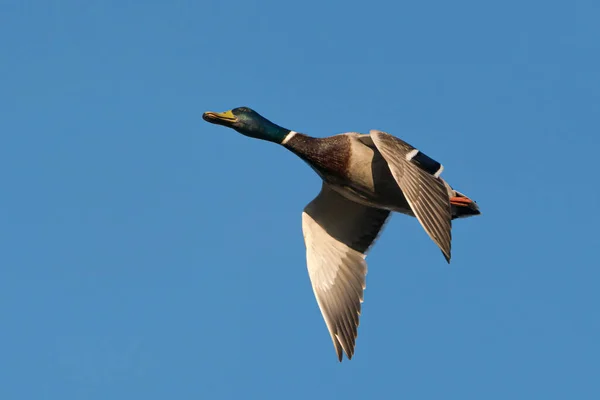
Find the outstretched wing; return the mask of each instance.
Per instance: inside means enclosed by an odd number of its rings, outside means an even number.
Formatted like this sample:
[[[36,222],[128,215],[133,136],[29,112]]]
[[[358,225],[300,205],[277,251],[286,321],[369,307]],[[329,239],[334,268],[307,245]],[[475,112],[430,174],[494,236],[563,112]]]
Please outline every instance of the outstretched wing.
[[[442,165],[400,139],[381,131],[371,130],[370,135],[375,145],[386,161],[397,183],[403,192],[413,212],[427,233],[440,249],[449,263],[451,256],[451,207],[446,186],[439,176],[443,169]]]
[[[307,266],[314,293],[330,334],[339,360],[342,361],[342,349],[350,360],[353,356],[367,270],[365,259],[367,251],[374,242],[391,212],[360,205],[345,198],[324,183],[321,191],[317,197],[306,206],[302,215],[302,224],[307,253]]]

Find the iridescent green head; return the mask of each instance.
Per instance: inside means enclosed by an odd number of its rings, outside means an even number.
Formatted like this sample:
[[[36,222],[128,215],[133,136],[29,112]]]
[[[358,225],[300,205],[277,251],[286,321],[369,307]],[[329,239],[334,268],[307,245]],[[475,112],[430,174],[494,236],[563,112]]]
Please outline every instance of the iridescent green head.
[[[240,107],[222,113],[210,112],[203,113],[203,119],[208,122],[229,127],[247,136],[281,144],[284,139],[291,131],[281,127],[268,120],[253,110],[247,107]]]

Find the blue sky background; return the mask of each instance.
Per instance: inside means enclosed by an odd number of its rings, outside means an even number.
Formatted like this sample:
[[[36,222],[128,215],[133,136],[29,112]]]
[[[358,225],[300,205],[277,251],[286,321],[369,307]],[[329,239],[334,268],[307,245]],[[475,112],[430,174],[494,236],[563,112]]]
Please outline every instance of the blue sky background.
[[[159,1],[0,1],[0,325],[0,399],[304,399],[308,398],[499,399],[600,399],[600,262],[598,158],[600,95],[600,3],[596,1],[435,1],[407,2]],[[399,136],[444,164],[444,178],[479,202],[484,216],[455,222],[452,265],[448,264],[414,219],[395,215],[368,258],[370,268],[355,359],[338,363],[307,278],[300,211],[319,192],[320,180],[304,163],[280,148],[201,121],[203,110],[223,111],[243,104],[286,127],[316,136],[377,128]]]

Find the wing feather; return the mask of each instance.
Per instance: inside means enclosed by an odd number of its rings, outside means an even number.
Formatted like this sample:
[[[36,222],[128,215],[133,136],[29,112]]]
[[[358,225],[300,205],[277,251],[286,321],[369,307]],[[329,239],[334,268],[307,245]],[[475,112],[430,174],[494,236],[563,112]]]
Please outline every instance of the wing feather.
[[[307,264],[313,290],[318,304],[331,336],[337,355],[340,362],[344,351],[349,359],[353,357],[367,270],[366,253],[377,237],[389,215],[389,211],[363,206],[348,200],[325,183],[318,196],[306,206],[302,215],[302,223],[307,253]]]
[[[449,263],[451,256],[451,207],[447,189],[442,179],[438,177],[443,168],[440,164],[425,155],[407,143],[393,136],[381,131],[371,130],[370,135],[375,145],[387,163],[396,181],[403,192],[413,212],[431,239],[438,245]]]

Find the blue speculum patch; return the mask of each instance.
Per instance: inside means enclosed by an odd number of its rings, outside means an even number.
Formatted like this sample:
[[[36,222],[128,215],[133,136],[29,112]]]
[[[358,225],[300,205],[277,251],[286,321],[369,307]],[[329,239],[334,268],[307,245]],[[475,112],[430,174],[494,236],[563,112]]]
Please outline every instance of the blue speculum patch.
[[[441,168],[441,164],[423,153],[419,151],[410,161],[417,165],[422,169],[433,175]]]

